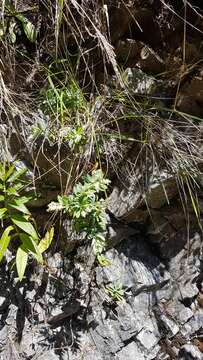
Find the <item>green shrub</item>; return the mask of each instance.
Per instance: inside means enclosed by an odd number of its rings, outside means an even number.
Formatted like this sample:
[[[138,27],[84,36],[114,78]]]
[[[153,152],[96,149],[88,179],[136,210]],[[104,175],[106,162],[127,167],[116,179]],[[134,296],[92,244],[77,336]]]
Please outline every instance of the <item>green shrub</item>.
[[[96,170],[92,172],[92,175],[87,175],[84,179],[83,183],[78,183],[74,188],[72,194],[68,196],[64,195],[62,196],[58,196],[58,202],[53,202],[49,204],[48,211],[57,211],[62,210],[64,213],[69,215],[73,222],[73,226],[75,231],[79,233],[82,232],[86,232],[87,236],[92,242],[93,248],[96,255],[100,255],[105,246],[105,240],[104,233],[106,229],[107,221],[105,210],[105,203],[103,198],[99,198],[99,193],[105,193],[108,185],[110,181],[104,178],[103,174],[101,170]]]
[[[17,238],[19,245],[16,254],[16,265],[19,279],[22,280],[27,265],[29,253],[41,264],[43,263],[42,253],[48,248],[53,238],[53,228],[49,231],[41,241],[37,231],[31,220],[31,214],[26,205],[30,198],[29,196],[22,196],[20,193],[26,184],[23,178],[27,168],[23,168],[17,171],[14,164],[8,165],[0,163],[0,210],[1,228],[3,232],[0,238],[0,261],[2,260],[11,240]]]

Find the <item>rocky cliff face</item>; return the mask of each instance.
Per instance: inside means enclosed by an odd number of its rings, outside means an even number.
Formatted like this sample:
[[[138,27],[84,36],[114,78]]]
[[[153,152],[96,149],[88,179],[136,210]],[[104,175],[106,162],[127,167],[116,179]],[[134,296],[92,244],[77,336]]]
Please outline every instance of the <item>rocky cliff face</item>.
[[[68,40],[67,49],[73,57],[77,42],[71,32],[75,25],[73,18],[77,20],[87,38],[85,42],[80,39],[81,46],[85,51],[79,67],[79,78],[85,74],[84,84],[90,83],[89,75],[84,70],[84,62],[94,69],[95,83],[107,96],[111,96],[115,88],[123,91],[121,78],[116,77],[117,67],[114,60],[123,68],[123,73],[133,94],[132,101],[137,116],[119,123],[119,131],[142,144],[110,141],[105,144],[108,157],[107,172],[112,181],[108,197],[108,213],[107,250],[104,255],[109,261],[106,267],[96,264],[90,246],[79,241],[71,242],[68,220],[63,221],[62,246],[57,244],[47,256],[47,265],[43,268],[30,263],[25,279],[20,284],[11,265],[9,252],[1,267],[0,278],[0,359],[55,360],[171,360],[203,360],[203,271],[202,240],[203,184],[201,176],[202,160],[203,73],[203,9],[201,1],[150,0],[146,1],[114,1],[98,2],[96,10],[101,12],[103,21],[98,27],[107,37],[113,49],[110,58],[94,50],[99,38],[86,31],[87,23],[92,23],[95,13],[94,4],[88,0],[85,3],[89,18],[86,23],[77,1],[71,1],[66,16],[70,20],[65,29]],[[34,211],[38,217],[37,221],[42,224],[46,205],[60,192],[57,164],[58,156],[62,159],[62,169],[66,175],[70,167],[66,145],[51,146],[47,139],[39,139],[30,146],[24,137],[21,143],[19,127],[17,141],[11,130],[10,143],[11,153],[16,154],[29,165],[31,171],[36,166],[44,181],[55,185],[55,191],[45,192]],[[12,84],[18,83],[18,88],[32,91],[28,79],[22,83],[22,57],[16,63],[20,70]],[[108,110],[108,116],[123,116],[128,106],[116,102]],[[42,44],[41,61],[48,58],[51,63],[51,49]],[[46,12],[43,8],[40,37],[45,31],[43,21],[46,17]],[[32,76],[39,75],[31,61],[29,65],[33,72]],[[43,80],[36,77],[36,83],[41,86]],[[40,153],[40,141],[45,145]],[[111,136],[113,130],[110,126],[108,130]],[[49,172],[49,179],[42,174]],[[25,1],[21,1],[19,6],[24,6]],[[36,6],[43,7],[37,0]],[[16,121],[14,128],[20,123]]]
[[[58,252],[48,256],[47,268],[42,269],[31,265],[27,272],[27,278],[21,283],[17,282],[16,275],[8,269],[8,261],[3,264],[1,274],[1,289],[0,304],[1,320],[0,339],[1,359],[95,359],[130,359],[134,360],[147,359],[191,359],[198,360],[203,358],[203,333],[202,242],[199,227],[191,214],[189,224],[185,219],[182,209],[175,205],[175,200],[170,204],[164,205],[156,210],[152,218],[143,224],[131,221],[128,225],[110,215],[107,238],[109,250],[104,254],[109,261],[108,266],[103,267],[95,264],[95,260],[90,247],[82,245],[65,257]],[[119,202],[119,198],[114,198],[115,203],[111,207],[111,215]],[[120,300],[116,297],[120,293]],[[111,292],[106,290],[112,288]]]

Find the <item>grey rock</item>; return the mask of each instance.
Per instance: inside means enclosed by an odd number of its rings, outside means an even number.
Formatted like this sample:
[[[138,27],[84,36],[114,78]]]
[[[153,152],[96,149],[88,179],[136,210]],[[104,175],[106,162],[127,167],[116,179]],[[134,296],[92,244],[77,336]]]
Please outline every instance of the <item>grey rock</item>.
[[[112,192],[109,198],[109,209],[117,218],[125,220],[127,222],[145,222],[149,214],[147,209],[145,211],[141,208],[147,204],[147,208],[155,209],[160,209],[163,205],[168,204],[173,197],[177,195],[178,191],[176,180],[164,170],[156,173],[149,164],[148,170],[149,174],[145,191],[140,189],[140,182],[142,181],[143,171],[138,167],[135,174],[127,177],[124,181],[119,183],[114,187]],[[126,170],[123,169],[124,174]]]
[[[178,355],[178,359],[181,360],[201,360],[203,359],[203,355],[196,346],[187,344],[189,345],[184,345],[180,350]]]
[[[142,346],[148,350],[152,349],[158,343],[160,339],[160,335],[157,328],[157,335],[154,328],[153,330],[153,327],[151,332],[149,328],[145,329],[142,329],[136,337],[138,340],[142,345]]]
[[[41,323],[43,323],[45,321],[46,317],[45,311],[44,310],[42,306],[39,306],[41,305],[37,302],[36,302],[33,307],[33,316],[35,316],[36,320],[36,322]]]
[[[179,331],[179,327],[173,320],[168,318],[166,315],[162,314],[160,317],[161,321],[162,321],[166,328],[169,332],[170,336],[175,336]]]
[[[61,311],[61,307],[56,307],[53,311],[50,318],[48,319],[48,323],[53,326],[55,326],[61,321],[70,317],[74,314],[78,312],[80,307],[80,302],[75,299],[76,300],[71,301],[63,306],[63,311]]]
[[[137,68],[128,68],[126,70],[128,77],[129,82],[134,89],[136,93],[141,94],[149,94],[153,91],[157,81],[155,77],[145,74],[141,69]]]
[[[125,359],[132,360],[138,359],[141,360],[145,360],[145,358],[144,354],[143,354],[141,349],[139,349],[139,348],[135,341],[133,341],[122,349],[116,354],[116,359],[121,360],[127,360]]]
[[[138,233],[138,230],[129,226],[125,224],[123,224],[118,221],[112,220],[110,223],[109,227],[108,225],[108,231],[106,239],[107,243],[107,248],[111,248],[116,246],[124,240],[127,240],[129,237]]]
[[[36,360],[55,360],[59,359],[59,355],[58,357],[57,354],[53,351],[55,350],[48,350],[50,351],[46,351],[42,354],[37,356]],[[35,358],[33,359],[35,360]]]
[[[54,253],[53,255],[49,256],[47,262],[48,262],[48,266],[52,269],[52,271],[56,274],[58,270],[60,271],[62,267],[63,262],[62,255],[58,252]]]
[[[194,313],[193,317],[186,323],[185,324],[181,329],[181,333],[185,336],[192,336],[192,334],[195,334],[202,331],[203,327],[203,314],[202,310],[197,311],[197,309]]]
[[[170,303],[167,303],[167,313],[180,324],[185,324],[187,321],[193,317],[194,313],[189,307],[183,306],[185,305],[178,301],[171,300]],[[172,283],[171,286],[172,288]]]
[[[0,297],[0,309],[4,303],[6,299],[5,297],[1,296]]]
[[[33,301],[36,295],[36,289],[32,289],[34,290],[28,291],[26,293],[26,299],[30,301]]]
[[[192,310],[189,308],[186,307],[180,311],[179,316],[180,321],[182,324],[187,322],[192,316],[193,318],[193,314],[194,314]]]
[[[35,345],[36,340],[36,336],[35,339],[33,339],[33,335],[31,331],[27,332],[26,331],[23,335],[22,340],[19,347],[19,353],[22,354],[26,354],[27,358],[32,357],[35,355],[36,347],[36,343]]]
[[[103,254],[112,262],[109,266],[101,267],[98,263],[95,268],[95,254],[90,256],[91,247],[82,243],[74,253],[74,262],[71,254],[64,258],[58,252],[49,258],[49,266],[54,272],[37,267],[31,276],[29,286],[25,281],[20,284],[16,279],[7,279],[5,271],[0,274],[2,281],[0,285],[2,300],[0,326],[0,356],[7,360],[16,351],[22,359],[30,357],[34,359],[75,360],[82,358],[86,360],[137,359],[150,360],[170,360],[169,348],[177,359],[179,349],[178,340],[179,336],[184,339],[181,345],[188,340],[201,333],[203,321],[196,297],[198,290],[196,282],[200,278],[200,258],[201,240],[199,235],[195,234],[190,240],[190,252],[186,246],[186,240],[183,235],[182,248],[175,248],[169,237],[166,253],[170,245],[173,250],[170,257],[161,261],[158,255],[151,246],[151,236],[147,238],[135,229],[118,222],[110,216],[109,231],[110,240],[108,250]],[[123,301],[117,302],[105,292],[105,287],[116,283],[120,283],[124,292]],[[8,338],[15,342],[12,350]],[[21,330],[21,339],[18,344],[16,340]],[[160,238],[154,233],[158,247]],[[169,223],[170,217],[164,220]],[[164,348],[163,341],[168,344]],[[181,349],[183,355],[186,350]]]
[[[4,350],[8,339],[8,328],[5,326],[1,328],[0,331],[0,353]]]

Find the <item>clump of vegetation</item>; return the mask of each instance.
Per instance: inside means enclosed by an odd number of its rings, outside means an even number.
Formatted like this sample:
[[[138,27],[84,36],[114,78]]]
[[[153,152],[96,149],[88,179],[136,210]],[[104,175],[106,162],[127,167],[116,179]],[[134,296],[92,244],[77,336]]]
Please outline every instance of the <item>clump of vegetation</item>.
[[[119,283],[115,283],[110,286],[106,286],[106,291],[110,297],[111,297],[113,301],[122,301],[124,297],[124,291],[121,284]]]
[[[58,196],[58,201],[49,204],[48,211],[62,211],[71,218],[74,230],[79,233],[84,232],[87,234],[87,238],[92,242],[94,253],[99,256],[105,247],[105,238],[104,234],[106,229],[107,221],[105,210],[105,203],[104,199],[99,197],[100,193],[105,193],[110,182],[109,180],[105,179],[101,170],[94,170],[91,175],[87,175],[81,183],[76,184],[73,190],[73,193],[69,195]]]
[[[0,200],[1,206],[0,211],[1,227],[2,233],[0,239],[0,261],[1,261],[11,241],[17,240],[16,265],[19,279],[22,281],[28,261],[29,254],[31,255],[36,259],[39,264],[43,264],[42,254],[50,245],[53,238],[53,228],[46,234],[45,238],[41,239],[41,240],[33,220],[31,214],[26,205],[26,203],[30,200],[30,196],[20,195],[26,183],[23,176],[25,175],[26,169],[25,167],[17,171],[14,164],[6,164],[0,163]]]
[[[72,82],[69,86],[61,88],[57,88],[50,79],[52,85],[50,88],[41,91],[41,108],[44,113],[45,114],[59,119],[62,124],[72,123],[74,118],[70,118],[78,111],[81,111],[85,109],[85,99],[83,94],[81,90],[76,83]]]

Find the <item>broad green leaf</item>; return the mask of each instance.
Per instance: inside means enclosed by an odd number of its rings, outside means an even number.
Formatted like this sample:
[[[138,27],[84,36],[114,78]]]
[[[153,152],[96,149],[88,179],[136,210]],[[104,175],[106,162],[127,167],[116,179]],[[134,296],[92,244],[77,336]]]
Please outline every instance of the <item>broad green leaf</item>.
[[[4,195],[0,195],[0,202],[4,201],[5,197]]]
[[[15,225],[16,225],[21,229],[31,236],[33,239],[38,241],[39,239],[38,235],[35,229],[32,224],[28,221],[26,217],[20,214],[13,214],[12,216],[11,214],[11,219]]]
[[[10,238],[10,233],[13,229],[13,226],[8,226],[4,231],[0,239],[0,261],[1,261],[9,244],[11,237]]]
[[[28,260],[28,253],[26,249],[22,246],[20,246],[17,251],[16,256],[16,264],[18,276],[20,281],[22,280],[24,275]]]
[[[23,244],[24,248],[34,256],[38,262],[42,264],[43,263],[43,259],[40,251],[39,248],[33,239],[29,235],[22,233],[21,235],[20,233],[20,238]]]
[[[20,14],[17,14],[16,17],[21,21],[23,28],[25,34],[30,42],[35,42],[37,38],[37,33],[36,28],[27,18]]]
[[[0,219],[2,219],[4,215],[7,211],[7,209],[5,208],[1,208],[0,211]]]
[[[14,199],[13,201],[9,202],[8,206],[17,210],[25,214],[30,215],[30,213],[26,206],[24,204],[24,199],[20,198],[18,199]]]
[[[48,249],[51,244],[51,243],[53,239],[54,233],[54,227],[50,227],[52,228],[46,233],[44,238],[41,240],[38,246],[40,253],[42,253]]]
[[[8,187],[5,192],[9,195],[14,195],[18,196],[18,193],[14,187]]]
[[[9,180],[8,179],[13,173],[15,169],[14,165],[10,165],[8,170],[6,172],[5,176],[5,180]]]
[[[15,171],[12,175],[8,180],[9,183],[13,183],[14,182],[18,179],[24,174],[27,172],[27,168],[24,167],[20,169]]]

